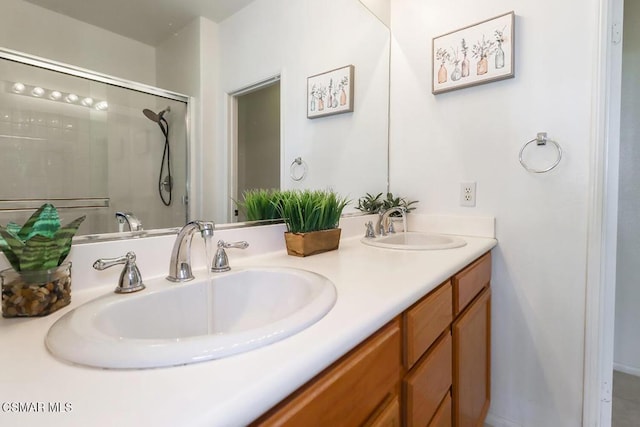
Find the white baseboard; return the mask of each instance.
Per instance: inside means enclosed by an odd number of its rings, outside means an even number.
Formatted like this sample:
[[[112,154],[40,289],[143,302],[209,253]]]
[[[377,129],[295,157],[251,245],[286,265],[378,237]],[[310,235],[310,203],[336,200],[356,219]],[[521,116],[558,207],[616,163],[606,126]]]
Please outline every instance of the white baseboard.
[[[485,427],[489,426],[492,427],[522,427],[522,425],[513,421],[504,418],[491,413],[488,413],[485,419]]]
[[[628,366],[614,362],[613,367],[615,371],[619,371],[627,374],[636,376],[640,377],[640,368]]]

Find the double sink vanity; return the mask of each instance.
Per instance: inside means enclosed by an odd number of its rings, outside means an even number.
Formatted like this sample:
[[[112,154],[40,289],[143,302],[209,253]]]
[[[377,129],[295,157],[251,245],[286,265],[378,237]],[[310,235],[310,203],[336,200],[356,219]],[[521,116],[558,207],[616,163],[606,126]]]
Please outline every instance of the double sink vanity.
[[[83,280],[91,280],[81,267],[75,276],[72,305],[44,318],[2,319],[0,326],[6,351],[0,357],[5,368],[0,400],[11,402],[62,402],[72,411],[0,412],[0,424],[85,425],[227,426],[256,425],[390,425],[473,426],[486,415],[489,402],[489,358],[491,249],[495,246],[492,218],[431,218],[413,215],[408,229],[436,231],[445,235],[410,234],[378,241],[376,245],[361,241],[362,217],[341,220],[343,235],[339,250],[304,258],[287,256],[282,243],[283,225],[216,231],[214,239],[244,239],[253,244],[247,250],[230,252],[231,272],[209,274],[196,255],[194,265],[195,280],[177,284],[166,281],[166,256],[154,261],[138,256],[147,289],[131,294],[114,294],[103,272],[93,274],[104,282],[97,286],[74,287]],[[87,255],[77,248],[72,253],[74,267],[100,251],[112,252],[156,239],[151,245],[164,254],[176,236],[162,236],[134,241],[86,245]],[[201,249],[194,241],[194,252]]]

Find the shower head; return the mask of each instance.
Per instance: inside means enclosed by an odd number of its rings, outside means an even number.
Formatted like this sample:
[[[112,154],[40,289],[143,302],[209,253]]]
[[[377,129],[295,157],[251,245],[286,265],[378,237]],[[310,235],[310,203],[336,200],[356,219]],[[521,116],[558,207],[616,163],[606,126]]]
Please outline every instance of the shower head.
[[[146,117],[152,121],[159,123],[165,113],[170,112],[170,106],[167,106],[166,108],[158,113],[156,113],[148,109],[143,109],[143,113]]]

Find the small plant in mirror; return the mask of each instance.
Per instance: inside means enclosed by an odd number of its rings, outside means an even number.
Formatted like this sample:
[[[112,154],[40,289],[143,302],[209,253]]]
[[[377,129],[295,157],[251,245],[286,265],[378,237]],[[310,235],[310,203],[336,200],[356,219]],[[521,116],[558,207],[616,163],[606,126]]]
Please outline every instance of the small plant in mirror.
[[[239,202],[234,200],[237,206],[245,215],[248,221],[257,221],[262,220],[277,219],[281,217],[278,207],[281,204],[282,194],[279,190],[271,189],[253,189],[243,192],[243,201]]]
[[[375,196],[369,193],[359,199],[357,209],[363,212],[371,214],[397,207],[404,207],[407,213],[416,209],[414,205],[419,202],[416,200],[408,200],[402,197],[394,197],[393,193],[390,192],[386,193],[386,198],[382,198],[383,193],[379,193]],[[394,213],[390,216],[402,216],[398,213]]]

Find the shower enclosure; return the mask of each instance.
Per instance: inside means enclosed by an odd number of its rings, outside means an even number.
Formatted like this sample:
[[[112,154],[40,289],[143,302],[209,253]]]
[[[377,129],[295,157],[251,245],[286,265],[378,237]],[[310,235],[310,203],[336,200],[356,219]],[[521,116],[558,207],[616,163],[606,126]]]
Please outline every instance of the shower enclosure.
[[[22,224],[35,209],[45,202],[53,203],[58,209],[63,220],[86,213],[87,217],[78,234],[92,234],[118,232],[117,212],[131,213],[148,229],[183,226],[187,220],[188,134],[187,129],[189,100],[186,96],[72,67],[6,50],[0,50],[0,225],[12,221]]]

